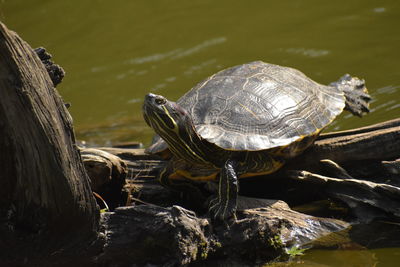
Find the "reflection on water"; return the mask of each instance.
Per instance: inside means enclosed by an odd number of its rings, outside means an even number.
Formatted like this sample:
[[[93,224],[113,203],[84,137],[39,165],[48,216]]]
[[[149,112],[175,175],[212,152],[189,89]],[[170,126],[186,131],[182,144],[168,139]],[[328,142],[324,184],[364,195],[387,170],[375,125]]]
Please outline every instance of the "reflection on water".
[[[141,64],[145,63],[165,60],[169,61],[170,60],[180,59],[180,58],[194,54],[204,49],[206,49],[211,46],[220,44],[226,41],[226,37],[219,37],[221,38],[216,38],[209,40],[207,40],[193,47],[186,49],[177,49],[165,53],[161,53],[147,56],[144,57],[134,58],[126,61],[127,64]]]
[[[106,73],[110,72],[114,69],[118,69],[123,65],[126,70],[122,72],[119,72],[116,76],[117,79],[122,79],[130,75],[136,75],[138,76],[147,74],[149,70],[143,68],[143,66],[136,67],[136,69],[125,65],[140,65],[152,63],[156,63],[162,61],[164,65],[167,62],[183,58],[184,57],[192,55],[201,51],[208,48],[208,47],[220,44],[226,41],[226,37],[220,37],[218,38],[210,39],[192,47],[185,49],[181,48],[170,51],[145,56],[137,57],[125,60],[119,64],[110,64],[102,66],[96,66],[91,68],[91,72],[96,73]],[[203,63],[199,65],[190,66],[192,68],[198,68],[205,65]],[[170,82],[176,80],[176,77],[170,77],[165,80],[170,81]],[[207,61],[207,65],[211,63],[216,61]],[[153,69],[157,66],[151,66]],[[189,74],[189,71],[184,73]]]
[[[305,267],[303,266],[312,267],[397,267],[399,263],[400,255],[399,249],[393,248],[389,248],[385,249],[363,250],[314,250],[307,252],[304,256],[298,257],[290,262],[263,265],[266,267]]]
[[[400,117],[400,35],[398,31],[400,24],[400,6],[397,1],[386,0],[378,1],[349,0],[344,2],[309,0],[256,1],[206,0],[178,1],[91,1],[87,0],[45,1],[1,0],[0,5],[0,19],[17,32],[34,47],[44,45],[54,56],[54,60],[65,68],[68,75],[58,89],[65,100],[72,103],[71,110],[78,138],[100,145],[132,140],[141,141],[148,145],[153,131],[144,123],[141,113],[141,106],[145,94],[152,91],[176,100],[199,81],[224,68],[256,60],[289,66],[299,69],[318,82],[328,84],[346,73],[366,79],[368,88],[373,98],[371,114],[362,119],[343,113],[327,130],[348,129]],[[330,252],[313,252],[301,260],[320,262],[321,266],[342,266],[347,261],[340,262],[328,257]],[[338,258],[346,258],[345,252],[335,252]],[[368,266],[362,260],[351,266]],[[321,261],[312,259],[312,255],[320,255]]]
[[[309,48],[311,49],[301,48],[289,48],[283,51],[294,54],[299,54],[310,57],[319,57],[327,55],[331,52],[330,51],[321,49],[315,49]]]

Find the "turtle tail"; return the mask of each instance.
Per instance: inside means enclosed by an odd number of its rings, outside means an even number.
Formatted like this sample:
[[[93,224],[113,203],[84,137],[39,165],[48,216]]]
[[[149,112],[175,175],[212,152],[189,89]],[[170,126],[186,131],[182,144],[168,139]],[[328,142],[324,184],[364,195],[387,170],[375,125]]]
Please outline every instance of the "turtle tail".
[[[341,77],[338,81],[331,83],[330,85],[335,87],[344,92],[345,98],[345,110],[349,111],[353,114],[360,117],[365,113],[369,113],[369,103],[372,97],[368,94],[368,90],[365,86],[365,81],[358,78],[350,76],[349,74],[345,74],[345,75]]]

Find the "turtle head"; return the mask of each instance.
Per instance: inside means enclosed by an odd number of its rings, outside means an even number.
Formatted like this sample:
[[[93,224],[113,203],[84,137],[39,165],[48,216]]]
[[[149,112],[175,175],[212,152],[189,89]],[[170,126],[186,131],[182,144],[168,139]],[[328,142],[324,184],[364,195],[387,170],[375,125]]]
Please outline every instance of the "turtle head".
[[[186,127],[190,124],[190,116],[184,109],[174,102],[168,100],[164,97],[160,95],[150,93],[145,96],[143,107],[143,115],[145,120],[147,124],[151,127],[161,136],[170,135],[174,133],[179,134],[180,129],[184,129]]]
[[[167,143],[169,149],[175,157],[184,159],[189,162],[194,163],[202,163],[206,162],[208,153],[208,147],[197,133],[191,115],[183,108],[174,102],[168,101],[165,97],[149,93],[145,97],[143,108],[143,116],[148,125],[153,128],[156,133]]]

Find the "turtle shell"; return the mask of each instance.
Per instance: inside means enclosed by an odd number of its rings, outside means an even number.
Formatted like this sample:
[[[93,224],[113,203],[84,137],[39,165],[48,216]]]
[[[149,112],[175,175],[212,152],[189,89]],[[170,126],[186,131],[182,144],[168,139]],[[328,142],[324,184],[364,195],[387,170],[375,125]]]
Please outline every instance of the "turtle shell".
[[[257,61],[223,70],[208,78],[198,84],[176,102],[191,114],[196,130],[201,137],[226,150],[247,150],[251,151],[264,150],[288,145],[304,137],[316,134],[333,120],[345,108],[345,98],[343,92],[335,87],[322,85],[312,80],[296,69]],[[165,145],[159,144],[157,148],[166,147]]]

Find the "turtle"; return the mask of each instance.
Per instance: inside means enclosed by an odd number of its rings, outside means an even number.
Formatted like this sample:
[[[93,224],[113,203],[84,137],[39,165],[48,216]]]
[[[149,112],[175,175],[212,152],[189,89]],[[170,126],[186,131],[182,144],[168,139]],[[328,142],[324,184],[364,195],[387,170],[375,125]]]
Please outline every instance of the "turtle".
[[[299,155],[313,143],[321,131],[335,119],[344,109],[360,117],[369,111],[370,98],[364,81],[346,74],[337,81],[328,85],[323,85],[314,81],[297,69],[263,62],[255,61],[222,70],[200,82],[174,103],[163,96],[150,93],[145,96],[142,110],[145,122],[157,133],[154,143],[146,149],[147,153],[158,154],[170,159],[157,176],[163,185],[173,188],[173,181],[218,181],[218,195],[210,201],[209,213],[213,219],[224,221],[236,218],[238,179],[252,176],[269,174],[278,170],[289,160]]]

